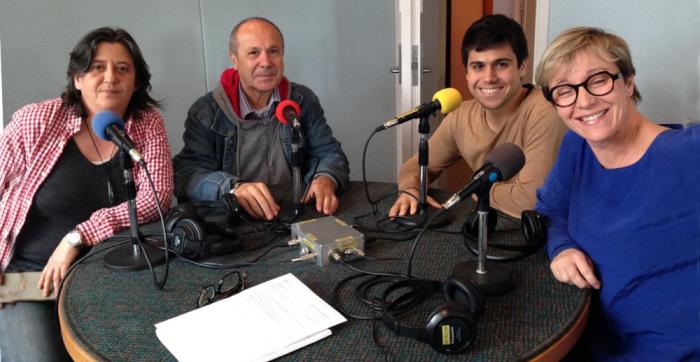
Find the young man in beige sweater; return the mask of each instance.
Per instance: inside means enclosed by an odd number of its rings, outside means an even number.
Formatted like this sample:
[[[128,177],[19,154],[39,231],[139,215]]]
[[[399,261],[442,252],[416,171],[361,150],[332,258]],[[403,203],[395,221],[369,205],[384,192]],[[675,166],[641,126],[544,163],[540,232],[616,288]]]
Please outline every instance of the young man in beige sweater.
[[[475,99],[462,102],[458,108],[446,116],[429,141],[428,182],[435,180],[443,170],[463,158],[471,169],[475,170],[482,166],[486,155],[497,146],[504,143],[513,143],[522,149],[525,155],[526,163],[520,172],[510,180],[494,184],[490,191],[491,206],[509,215],[519,218],[522,211],[534,208],[536,189],[541,186],[553,163],[566,128],[553,107],[545,99],[539,87],[523,83],[528,55],[527,44],[523,31],[518,23],[502,15],[488,15],[476,22],[465,32],[461,51],[469,91]],[[418,159],[416,154],[401,167],[398,187],[415,197],[402,193],[390,209],[389,216],[414,214],[418,211],[419,179]],[[441,207],[437,201],[429,197],[426,203],[434,207]]]

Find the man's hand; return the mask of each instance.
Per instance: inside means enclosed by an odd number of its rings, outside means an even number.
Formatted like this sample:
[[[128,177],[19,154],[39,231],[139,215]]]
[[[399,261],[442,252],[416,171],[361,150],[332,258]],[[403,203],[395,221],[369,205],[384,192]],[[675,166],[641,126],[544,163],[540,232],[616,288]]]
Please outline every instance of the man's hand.
[[[601,284],[595,275],[593,264],[587,255],[578,249],[570,248],[559,253],[551,262],[550,267],[556,279],[561,282],[574,285],[580,288],[589,288],[600,289]]]
[[[240,183],[234,194],[239,205],[251,216],[257,219],[263,219],[272,220],[277,216],[280,210],[280,206],[275,201],[267,185],[261,182],[251,182],[247,183]]]
[[[335,193],[335,182],[330,177],[323,175],[314,178],[310,186],[309,190],[304,200],[304,203],[308,203],[313,197],[316,201],[316,208],[317,212],[321,212],[327,215],[331,215],[338,209],[339,203]]]
[[[53,289],[57,289],[66,274],[67,270],[79,254],[79,250],[72,246],[63,238],[50,257],[42,272],[37,285],[38,289],[43,289],[43,295],[46,296],[50,295]]]
[[[410,187],[402,192],[391,208],[389,212],[388,216],[392,218],[398,216],[405,216],[408,214],[412,215],[416,214],[418,208],[419,190],[414,187]],[[428,205],[437,208],[443,207],[435,200],[429,196],[425,199]]]

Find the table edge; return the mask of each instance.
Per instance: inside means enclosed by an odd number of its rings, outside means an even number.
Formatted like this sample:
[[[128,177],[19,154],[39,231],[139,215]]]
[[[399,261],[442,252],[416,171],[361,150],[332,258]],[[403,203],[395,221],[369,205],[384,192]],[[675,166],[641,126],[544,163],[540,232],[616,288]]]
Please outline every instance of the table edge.
[[[587,324],[590,312],[591,302],[591,295],[590,290],[586,290],[585,295],[585,301],[577,318],[564,334],[558,338],[543,351],[528,360],[535,362],[561,361],[577,342],[583,333]]]
[[[73,334],[70,327],[70,323],[66,320],[67,314],[64,303],[66,291],[69,285],[68,281],[70,276],[67,276],[63,283],[63,287],[60,292],[57,306],[59,323],[62,339],[67,351],[72,359],[77,362],[81,362],[85,361],[89,362],[98,361]]]

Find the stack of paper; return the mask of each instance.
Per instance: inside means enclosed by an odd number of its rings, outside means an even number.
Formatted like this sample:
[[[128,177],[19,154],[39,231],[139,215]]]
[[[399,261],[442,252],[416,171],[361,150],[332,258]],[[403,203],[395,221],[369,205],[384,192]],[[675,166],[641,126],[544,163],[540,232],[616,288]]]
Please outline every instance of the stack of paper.
[[[236,295],[165,321],[155,325],[158,338],[179,361],[268,361],[310,344],[330,335],[330,327],[346,321],[344,317],[314,293],[292,274],[287,274],[243,291]]]

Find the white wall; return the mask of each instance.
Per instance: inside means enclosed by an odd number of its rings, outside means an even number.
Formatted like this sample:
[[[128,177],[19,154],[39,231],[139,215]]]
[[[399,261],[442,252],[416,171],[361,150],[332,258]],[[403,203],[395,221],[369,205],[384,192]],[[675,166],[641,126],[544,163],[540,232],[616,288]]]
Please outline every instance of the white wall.
[[[285,72],[290,80],[307,85],[316,92],[324,108],[328,122],[350,160],[351,178],[358,181],[361,177],[361,156],[364,143],[377,125],[394,115],[394,75],[389,72],[394,63],[394,13],[393,0],[287,0],[265,1],[235,0],[149,0],[140,2],[99,0],[0,0],[0,32],[3,36],[2,75],[4,122],[9,122],[11,114],[25,104],[59,96],[65,86],[69,51],[85,33],[100,26],[114,25],[126,28],[136,39],[150,67],[154,96],[165,101],[163,112],[173,153],[179,152],[183,144],[182,137],[187,110],[196,99],[215,87],[223,69],[230,66],[227,54],[229,32],[238,21],[251,16],[264,16],[276,23],[285,34]],[[395,181],[396,137],[392,132],[370,146],[370,153],[384,156],[367,164],[368,179],[372,181]]]
[[[550,0],[549,5],[549,42],[562,31],[574,26],[591,26],[600,27],[619,35],[627,41],[631,49],[633,62],[637,71],[636,83],[643,99],[639,106],[640,112],[658,123],[686,123],[690,121],[700,121],[700,0],[688,0],[663,1],[655,0]]]

